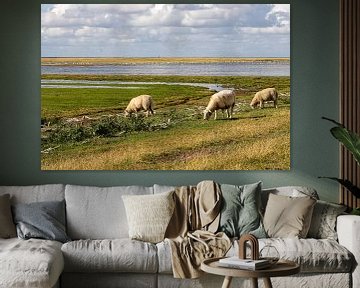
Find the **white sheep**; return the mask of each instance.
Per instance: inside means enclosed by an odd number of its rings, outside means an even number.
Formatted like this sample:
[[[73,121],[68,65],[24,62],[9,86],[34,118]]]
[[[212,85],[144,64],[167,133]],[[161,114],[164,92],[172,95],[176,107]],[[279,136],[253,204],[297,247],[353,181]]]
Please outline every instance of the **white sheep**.
[[[154,114],[153,108],[154,104],[151,96],[149,95],[141,95],[131,99],[127,107],[124,112],[125,116],[131,116],[132,113],[136,113],[136,115],[138,111],[143,110],[146,114],[146,116],[149,116],[149,113]]]
[[[226,110],[227,114],[227,118],[232,118],[233,108],[235,104],[235,92],[232,90],[223,90],[211,96],[210,100],[205,110],[204,111],[204,118],[205,120],[209,119],[212,113],[215,112],[214,118],[216,121],[217,117],[217,110],[221,109],[222,111]]]
[[[267,88],[257,92],[253,98],[250,104],[250,105],[253,109],[259,104],[260,108],[263,108],[263,103],[269,101],[273,101],[274,103],[274,107],[277,108],[278,93],[275,88]]]

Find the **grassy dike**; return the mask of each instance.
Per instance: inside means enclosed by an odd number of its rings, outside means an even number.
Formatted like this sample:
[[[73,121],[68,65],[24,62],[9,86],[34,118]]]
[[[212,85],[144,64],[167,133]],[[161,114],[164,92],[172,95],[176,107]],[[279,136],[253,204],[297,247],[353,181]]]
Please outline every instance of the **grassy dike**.
[[[42,145],[41,166],[42,170],[119,170],[136,169],[145,170],[149,169],[186,170],[239,170],[290,169],[290,100],[288,96],[290,91],[290,77],[180,76],[79,75],[43,75],[41,79],[112,81],[210,83],[214,83],[226,87],[236,88],[237,94],[237,102],[232,120],[223,119],[220,111],[218,120],[202,121],[202,111],[207,104],[209,98],[214,92],[202,87],[174,85],[115,84],[125,89],[103,88],[99,89],[83,88],[41,88],[42,111],[41,116],[43,125],[42,132]],[[122,112],[131,98],[141,94],[149,94],[153,96],[156,113],[153,117],[123,118]],[[256,91],[271,86],[276,87],[283,96],[280,100],[278,109],[270,108],[252,110],[248,104]],[[69,121],[81,119],[84,121]]]
[[[266,58],[246,57],[248,58],[230,57],[220,57],[222,58],[214,57],[86,57],[82,58],[76,57],[43,57],[41,60],[42,65],[61,65],[65,66],[84,65],[117,65],[132,64],[175,63],[228,63],[251,62],[257,61],[266,62],[288,62],[291,60],[288,58],[272,58],[270,57]]]

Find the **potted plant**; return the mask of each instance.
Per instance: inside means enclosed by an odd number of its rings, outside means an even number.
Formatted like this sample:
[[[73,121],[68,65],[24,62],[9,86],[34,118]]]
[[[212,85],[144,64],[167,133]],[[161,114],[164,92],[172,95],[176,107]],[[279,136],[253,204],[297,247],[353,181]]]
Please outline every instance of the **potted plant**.
[[[339,141],[343,144],[345,148],[349,150],[358,164],[360,166],[360,136],[354,132],[346,128],[343,124],[339,123],[332,119],[324,117],[321,118],[336,124],[336,126],[330,129],[331,134]],[[342,179],[334,177],[319,177],[322,178],[327,178],[338,182],[353,194],[356,198],[360,198],[360,188],[353,184],[350,180],[346,179]],[[356,207],[358,208],[354,208],[351,214],[360,215],[360,207]]]

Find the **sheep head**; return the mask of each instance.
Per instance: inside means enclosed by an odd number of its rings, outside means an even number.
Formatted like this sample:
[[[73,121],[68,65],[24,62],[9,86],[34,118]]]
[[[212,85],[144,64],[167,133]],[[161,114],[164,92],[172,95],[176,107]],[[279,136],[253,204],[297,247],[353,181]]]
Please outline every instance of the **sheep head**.
[[[250,104],[250,107],[253,109],[257,106],[259,102],[258,103],[257,99],[253,99]]]
[[[203,118],[204,120],[208,120],[212,114],[212,111],[211,111],[207,109],[205,109],[203,113],[204,113],[204,117]]]
[[[128,117],[132,115],[131,114],[126,108],[124,112],[124,117]]]

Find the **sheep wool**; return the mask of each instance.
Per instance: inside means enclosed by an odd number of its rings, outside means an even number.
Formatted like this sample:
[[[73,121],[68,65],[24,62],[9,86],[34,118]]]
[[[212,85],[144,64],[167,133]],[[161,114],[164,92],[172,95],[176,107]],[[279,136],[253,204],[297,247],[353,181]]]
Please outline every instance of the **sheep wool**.
[[[211,96],[210,100],[205,110],[204,111],[204,120],[208,120],[212,114],[213,112],[214,114],[214,118],[216,121],[217,117],[217,110],[222,110],[222,111],[226,110],[227,114],[227,118],[232,118],[233,109],[235,104],[235,91],[231,90],[223,90]]]
[[[126,109],[125,110],[125,116],[131,116],[132,113],[136,113],[139,111],[143,110],[146,114],[146,116],[149,116],[149,113],[154,114],[154,112],[153,108],[154,104],[151,96],[149,95],[141,95],[131,99]]]
[[[250,104],[251,107],[254,108],[259,104],[259,108],[263,108],[263,106],[264,102],[273,101],[274,103],[274,107],[277,108],[278,93],[275,88],[267,88],[257,92],[253,98]]]

